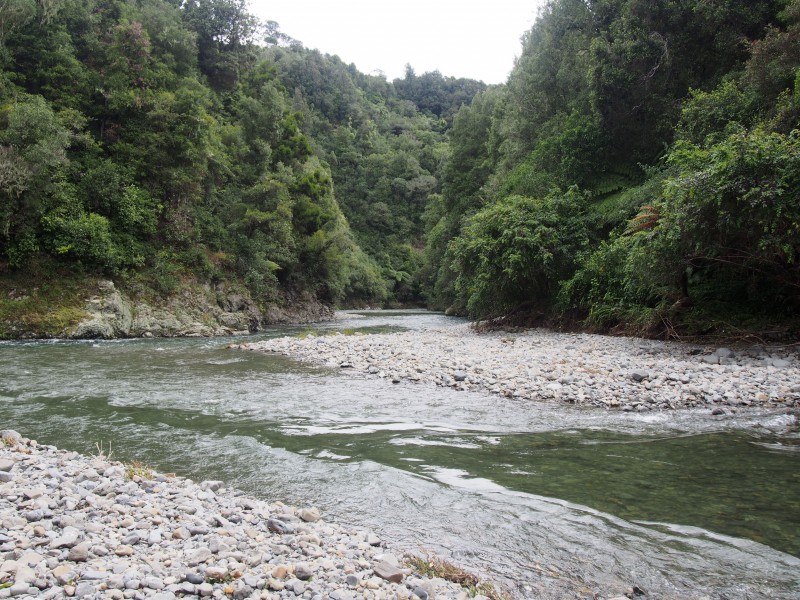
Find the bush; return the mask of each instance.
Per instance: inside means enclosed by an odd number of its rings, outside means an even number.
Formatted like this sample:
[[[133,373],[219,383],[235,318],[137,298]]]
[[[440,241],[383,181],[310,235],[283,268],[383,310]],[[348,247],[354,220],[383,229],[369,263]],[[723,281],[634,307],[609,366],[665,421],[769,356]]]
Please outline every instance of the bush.
[[[559,281],[573,272],[576,255],[587,245],[588,238],[584,216],[585,197],[574,187],[566,193],[554,193],[542,199],[520,196],[510,196],[480,211],[468,220],[460,235],[451,242],[451,251],[455,259],[453,268],[458,274],[455,284],[457,294],[465,301],[470,315],[478,317],[495,317],[528,302],[544,308],[552,302]]]

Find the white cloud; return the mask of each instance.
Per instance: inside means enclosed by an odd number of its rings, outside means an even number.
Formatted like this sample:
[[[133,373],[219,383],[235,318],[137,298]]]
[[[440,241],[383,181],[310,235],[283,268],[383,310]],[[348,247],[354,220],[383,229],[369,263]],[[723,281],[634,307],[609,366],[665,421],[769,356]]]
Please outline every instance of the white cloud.
[[[418,74],[438,69],[443,75],[479,79],[489,83],[504,83],[521,49],[520,37],[532,26],[543,0],[522,1],[504,0],[477,3],[449,0],[366,1],[362,0],[251,0],[251,11],[263,20],[278,21],[282,32],[302,41],[304,46],[337,55],[347,63],[353,62],[363,72],[383,71],[389,80],[403,76],[405,64],[409,63]]]

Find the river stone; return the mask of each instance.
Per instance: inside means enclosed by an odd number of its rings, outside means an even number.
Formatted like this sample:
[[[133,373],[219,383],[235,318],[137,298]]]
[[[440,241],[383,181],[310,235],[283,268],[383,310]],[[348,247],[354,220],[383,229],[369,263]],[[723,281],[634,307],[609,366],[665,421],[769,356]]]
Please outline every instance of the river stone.
[[[187,566],[193,567],[212,559],[213,555],[212,551],[208,548],[200,548],[193,552],[187,559]]]
[[[9,595],[12,597],[20,596],[29,594],[30,587],[27,583],[23,582],[15,582],[9,589]]]
[[[225,579],[228,575],[228,569],[224,567],[214,566],[209,566],[205,572],[205,576],[207,580],[217,581],[221,581]]]
[[[99,581],[103,581],[109,578],[109,573],[104,571],[90,570],[84,570],[80,576],[82,580]]]
[[[79,530],[74,527],[68,526],[62,531],[62,535],[51,542],[50,547],[54,549],[63,548],[70,548],[78,544],[81,533]]]
[[[649,373],[646,371],[637,370],[630,373],[630,378],[636,382],[640,382],[649,377]]]
[[[284,565],[276,565],[271,571],[271,576],[276,579],[283,579],[287,576],[288,572],[288,568]]]
[[[204,583],[204,577],[200,573],[192,572],[190,573],[186,573],[184,576],[185,581],[197,585]]]
[[[728,348],[719,348],[713,353],[718,357],[722,359],[732,359],[736,357],[736,355],[734,351]]]
[[[305,581],[309,580],[314,574],[314,570],[306,563],[297,563],[295,566],[295,576],[299,579]]]
[[[29,522],[36,522],[41,521],[44,517],[44,512],[40,508],[35,510],[28,511],[23,514],[25,519]]]
[[[427,591],[421,587],[415,587],[413,591],[414,595],[421,600],[427,600],[429,599],[429,595]]]
[[[13,468],[16,463],[16,461],[10,459],[0,458],[0,472],[9,472]]]
[[[52,573],[56,580],[59,584],[64,585],[68,583],[75,578],[75,573],[73,567],[69,565],[63,564],[53,569]]]
[[[28,551],[23,554],[18,560],[18,562],[27,566],[33,568],[45,560],[45,558],[40,554],[36,552],[32,551]]]
[[[14,478],[14,474],[10,472],[4,471],[0,471],[0,483],[6,483],[12,481]]]
[[[268,529],[273,532],[281,534],[290,534],[295,533],[296,529],[294,524],[285,522],[278,519],[270,518],[267,523]]]
[[[373,564],[373,572],[379,577],[393,583],[399,583],[403,580],[404,574],[397,568],[384,561]]]
[[[198,586],[197,593],[202,597],[209,597],[213,595],[214,589],[210,583],[204,582]]]
[[[21,434],[14,430],[10,429],[0,430],[0,439],[8,445],[16,445],[21,443],[22,439]]]
[[[89,554],[89,542],[83,542],[78,544],[71,548],[68,554],[67,560],[74,562],[84,562],[88,560]]]
[[[298,515],[303,521],[308,522],[316,522],[320,520],[321,516],[319,509],[315,507],[310,508],[304,508],[299,511]]]

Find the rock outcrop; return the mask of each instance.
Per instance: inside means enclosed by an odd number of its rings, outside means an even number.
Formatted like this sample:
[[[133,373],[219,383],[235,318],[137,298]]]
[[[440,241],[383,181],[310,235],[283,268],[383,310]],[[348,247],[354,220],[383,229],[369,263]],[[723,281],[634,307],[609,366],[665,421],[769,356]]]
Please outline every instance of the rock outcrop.
[[[331,308],[310,297],[287,299],[287,307],[270,306],[263,313],[247,292],[226,284],[199,284],[185,288],[181,293],[164,299],[136,298],[120,289],[110,280],[98,281],[95,294],[87,300],[85,308],[87,316],[66,335],[73,339],[106,339],[136,337],[199,337],[246,334],[277,323],[305,323],[330,319],[334,313]]]

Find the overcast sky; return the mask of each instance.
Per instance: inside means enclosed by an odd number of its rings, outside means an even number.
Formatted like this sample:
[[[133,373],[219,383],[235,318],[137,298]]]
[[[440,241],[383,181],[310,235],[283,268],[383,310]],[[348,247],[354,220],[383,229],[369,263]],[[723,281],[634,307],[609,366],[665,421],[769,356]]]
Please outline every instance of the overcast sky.
[[[544,0],[485,0],[478,2],[450,0],[250,0],[251,11],[263,20],[278,21],[282,32],[302,42],[305,47],[317,49],[324,53],[337,55],[346,63],[355,63],[361,72],[370,73],[380,69],[390,81],[404,75],[406,62],[411,64],[417,74],[438,69],[445,76],[474,78],[492,84],[505,82],[515,57],[521,53],[521,34],[530,29]]]

